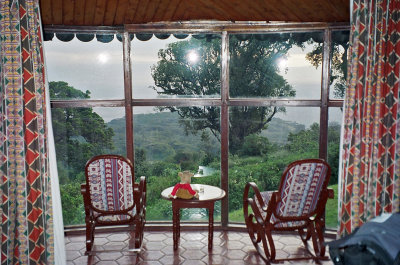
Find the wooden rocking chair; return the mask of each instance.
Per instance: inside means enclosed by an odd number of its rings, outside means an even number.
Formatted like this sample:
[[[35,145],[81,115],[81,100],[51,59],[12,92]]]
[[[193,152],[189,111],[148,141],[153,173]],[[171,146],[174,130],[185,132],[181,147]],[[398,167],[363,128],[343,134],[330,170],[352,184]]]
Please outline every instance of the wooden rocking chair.
[[[245,187],[243,201],[244,217],[248,232],[252,242],[258,252],[265,261],[270,262],[278,262],[286,260],[292,260],[313,259],[317,261],[321,259],[325,259],[325,249],[323,232],[325,224],[324,214],[326,202],[328,198],[333,198],[334,194],[333,190],[327,188],[331,172],[330,166],[325,161],[318,159],[307,159],[293,162],[287,166],[283,173],[278,191],[268,191],[260,192],[257,186],[254,182],[249,182]],[[304,257],[300,257],[283,259],[276,259],[276,252],[272,234],[273,231],[297,231],[306,248],[310,255]],[[307,242],[311,237],[314,253],[309,252]],[[250,187],[254,192],[254,197],[249,199],[249,195]],[[252,213],[249,211],[251,206]]]
[[[139,183],[135,183],[132,176],[133,172],[133,167],[131,162],[127,159],[121,156],[115,155],[100,155],[92,158],[88,161],[85,167],[86,183],[81,185],[81,191],[84,200],[86,231],[86,248],[87,252],[91,251],[94,243],[94,234],[96,226],[104,226],[128,224],[135,237],[134,240],[135,249],[140,250],[142,244],[144,231],[146,208],[146,184],[145,177],[142,176]]]

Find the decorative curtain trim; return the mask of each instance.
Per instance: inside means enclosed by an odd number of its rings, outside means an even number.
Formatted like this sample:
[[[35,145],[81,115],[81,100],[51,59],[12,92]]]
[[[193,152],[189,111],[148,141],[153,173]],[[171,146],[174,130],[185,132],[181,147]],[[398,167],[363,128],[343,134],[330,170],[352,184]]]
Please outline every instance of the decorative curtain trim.
[[[54,244],[52,211],[51,188],[48,159],[47,128],[44,67],[38,0],[0,0],[0,32],[1,56],[0,71],[0,140],[0,173],[2,232],[1,247],[1,264],[54,264]]]
[[[349,86],[346,92],[341,157],[341,173],[340,177],[341,185],[339,212],[339,235],[343,236],[348,234],[368,220],[385,212],[399,211],[400,177],[400,114],[398,102],[399,98],[400,36],[400,2],[393,0],[353,0],[349,56],[350,56],[348,75]]]

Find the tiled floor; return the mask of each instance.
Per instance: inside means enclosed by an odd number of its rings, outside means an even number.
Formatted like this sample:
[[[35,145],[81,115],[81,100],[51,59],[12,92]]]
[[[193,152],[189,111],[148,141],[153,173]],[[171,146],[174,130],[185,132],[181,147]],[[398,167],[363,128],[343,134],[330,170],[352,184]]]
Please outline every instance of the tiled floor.
[[[132,244],[129,233],[100,233],[96,234],[94,250],[92,254],[88,256],[84,255],[85,251],[85,235],[71,235],[66,237],[67,264],[73,264],[77,265],[86,264],[97,264],[118,265],[133,264],[144,265],[150,264],[154,265],[169,264],[195,265],[210,264],[227,264],[232,265],[241,264],[245,265],[260,264],[266,263],[260,258],[251,242],[247,233],[237,232],[222,232],[214,231],[213,249],[209,251],[207,246],[208,238],[208,232],[181,232],[180,246],[177,251],[173,251],[172,232],[145,232],[143,246],[143,250],[139,253],[129,251]],[[302,242],[297,237],[286,235],[276,235],[275,237],[278,257],[294,257],[305,252]],[[311,261],[284,262],[284,264],[315,264]],[[334,263],[329,261],[323,261],[322,265],[330,265]]]

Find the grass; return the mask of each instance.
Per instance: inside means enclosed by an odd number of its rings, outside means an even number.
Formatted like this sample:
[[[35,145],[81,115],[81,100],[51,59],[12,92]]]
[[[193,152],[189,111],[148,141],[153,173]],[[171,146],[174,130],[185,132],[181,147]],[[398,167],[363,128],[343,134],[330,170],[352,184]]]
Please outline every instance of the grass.
[[[330,189],[331,187],[334,191],[335,196],[334,199],[328,199],[328,201],[326,205],[326,226],[329,228],[336,228],[338,224],[338,185],[336,184],[334,185],[329,186]]]
[[[338,185],[337,184],[335,185],[328,186],[334,190],[335,198],[333,199],[329,199],[326,206],[326,226],[329,228],[336,228],[337,226],[337,216],[338,202],[337,198],[338,194]],[[233,222],[244,222],[243,211],[242,207],[241,209],[236,210],[229,213],[229,220]]]

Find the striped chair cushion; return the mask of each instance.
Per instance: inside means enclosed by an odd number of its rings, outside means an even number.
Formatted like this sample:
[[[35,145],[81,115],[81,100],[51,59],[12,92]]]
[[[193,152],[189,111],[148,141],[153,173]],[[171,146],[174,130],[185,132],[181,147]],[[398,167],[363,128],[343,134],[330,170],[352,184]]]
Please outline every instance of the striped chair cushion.
[[[115,211],[127,209],[134,204],[133,195],[133,191],[132,174],[130,166],[124,161],[114,158],[108,159],[99,159],[94,161],[88,165],[87,170],[89,185],[90,199],[91,197],[92,205],[97,209],[107,211]],[[110,218],[112,219],[127,218],[125,217],[115,216]],[[101,217],[102,220],[107,217]]]
[[[326,165],[322,163],[301,163],[303,164],[298,164],[289,169],[281,181],[283,181],[283,185],[280,194],[282,200],[278,203],[277,214],[284,217],[308,216],[315,210],[328,169]],[[267,207],[272,192],[261,192],[265,204]],[[281,227],[288,226],[295,226],[300,225],[305,222],[290,222],[283,224],[281,223],[276,225]],[[271,219],[274,224],[277,220],[276,217],[273,215]],[[265,220],[266,215],[267,214],[260,210]],[[259,206],[259,202],[254,198],[258,206]]]

